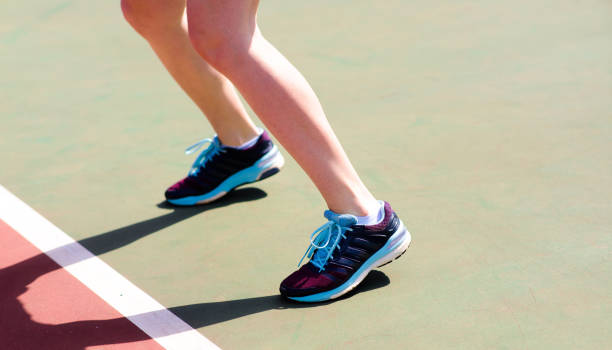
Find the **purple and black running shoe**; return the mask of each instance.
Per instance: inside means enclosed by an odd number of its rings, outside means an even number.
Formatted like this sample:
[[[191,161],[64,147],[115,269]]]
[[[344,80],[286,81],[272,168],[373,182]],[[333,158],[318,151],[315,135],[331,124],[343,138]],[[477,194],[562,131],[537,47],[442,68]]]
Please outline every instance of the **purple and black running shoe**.
[[[303,258],[307,257],[311,260],[286,278],[280,285],[280,294],[292,300],[303,302],[319,302],[334,299],[347,293],[357,286],[366,276],[373,269],[389,263],[403,254],[410,244],[411,236],[401,221],[392,209],[389,204],[385,202],[385,217],[379,224],[367,226],[363,225],[356,225],[357,217],[347,214],[340,215],[328,210],[323,214],[329,221],[314,232],[311,237],[311,243]]]
[[[186,153],[190,154],[198,150],[202,145],[209,143],[208,147],[200,153],[189,172],[188,176],[168,188],[165,193],[167,201],[176,205],[187,206],[208,203],[220,198],[235,188],[239,186],[261,180],[277,173],[284,164],[284,160],[278,149],[273,143],[265,130],[259,137],[254,145],[245,149],[240,149],[223,146],[216,136],[212,139],[205,139],[187,148]]]

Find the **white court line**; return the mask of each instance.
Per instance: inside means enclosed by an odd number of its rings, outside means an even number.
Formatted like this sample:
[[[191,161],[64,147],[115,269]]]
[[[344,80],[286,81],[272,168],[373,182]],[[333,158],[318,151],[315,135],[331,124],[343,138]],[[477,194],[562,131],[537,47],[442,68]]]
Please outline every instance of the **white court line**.
[[[0,219],[6,223],[36,247],[47,255],[115,309],[157,342],[164,348],[182,350],[200,349],[205,350],[211,349],[220,350],[217,346],[124,277],[22,201],[0,185]]]

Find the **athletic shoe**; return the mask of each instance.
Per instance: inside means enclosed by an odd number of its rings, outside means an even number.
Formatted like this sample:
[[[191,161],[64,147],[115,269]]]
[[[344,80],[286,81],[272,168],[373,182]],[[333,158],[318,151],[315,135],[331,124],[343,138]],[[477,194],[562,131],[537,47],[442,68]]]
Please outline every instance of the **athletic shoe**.
[[[411,240],[410,234],[388,203],[385,202],[385,217],[379,224],[367,226],[357,224],[357,218],[352,215],[344,214],[340,215],[328,210],[323,214],[329,221],[312,233],[310,245],[299,264],[307,257],[311,260],[286,278],[280,285],[280,294],[292,300],[303,302],[319,302],[333,299],[345,294],[353,289],[366,277],[370,270],[389,263],[403,254],[409,245]]]
[[[278,149],[273,143],[265,130],[255,144],[247,149],[240,149],[223,146],[216,136],[212,139],[205,139],[187,148],[185,154],[192,154],[205,144],[209,143],[208,147],[200,153],[190,169],[188,176],[169,187],[165,193],[167,201],[176,205],[187,206],[208,203],[220,198],[236,187],[264,179],[277,173],[284,164],[284,160]]]

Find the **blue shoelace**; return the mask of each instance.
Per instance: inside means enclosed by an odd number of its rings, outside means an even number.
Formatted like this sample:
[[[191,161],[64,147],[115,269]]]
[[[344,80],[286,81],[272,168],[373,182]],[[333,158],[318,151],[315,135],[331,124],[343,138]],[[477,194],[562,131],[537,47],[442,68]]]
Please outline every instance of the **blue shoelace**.
[[[319,272],[324,271],[327,263],[330,259],[333,259],[333,254],[335,250],[340,248],[339,244],[343,238],[346,238],[345,232],[353,229],[343,226],[331,220],[315,230],[311,235],[310,240],[310,244],[305,253],[298,264],[298,268],[300,266],[305,257],[311,258],[310,262],[319,269]]]
[[[194,162],[189,172],[189,176],[196,176],[205,165],[207,161],[211,159],[215,155],[226,151],[221,145],[216,136],[214,139],[207,138],[200,141],[190,146],[185,150],[185,154],[189,155],[197,151],[204,145],[207,143],[211,143],[208,147],[200,153]]]

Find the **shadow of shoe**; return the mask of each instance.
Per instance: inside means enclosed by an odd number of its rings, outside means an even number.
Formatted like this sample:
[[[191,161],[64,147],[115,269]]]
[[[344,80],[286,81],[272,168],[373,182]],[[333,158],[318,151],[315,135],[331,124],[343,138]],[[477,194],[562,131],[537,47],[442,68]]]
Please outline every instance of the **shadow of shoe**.
[[[168,309],[195,329],[235,319],[253,314],[270,310],[292,309],[301,308],[320,307],[344,300],[358,294],[366,292],[386,286],[390,283],[389,278],[381,271],[375,270],[370,272],[360,285],[350,292],[340,298],[330,301],[319,303],[300,303],[288,300],[279,295],[274,295],[259,297],[218,302],[201,303],[169,308]]]
[[[165,200],[157,204],[157,208],[166,209],[190,211],[192,210],[199,212],[205,211],[241,202],[251,201],[261,199],[267,196],[266,192],[258,188],[252,187],[243,187],[236,189],[234,189],[219,199],[210,203],[192,206],[180,206],[172,204]]]

